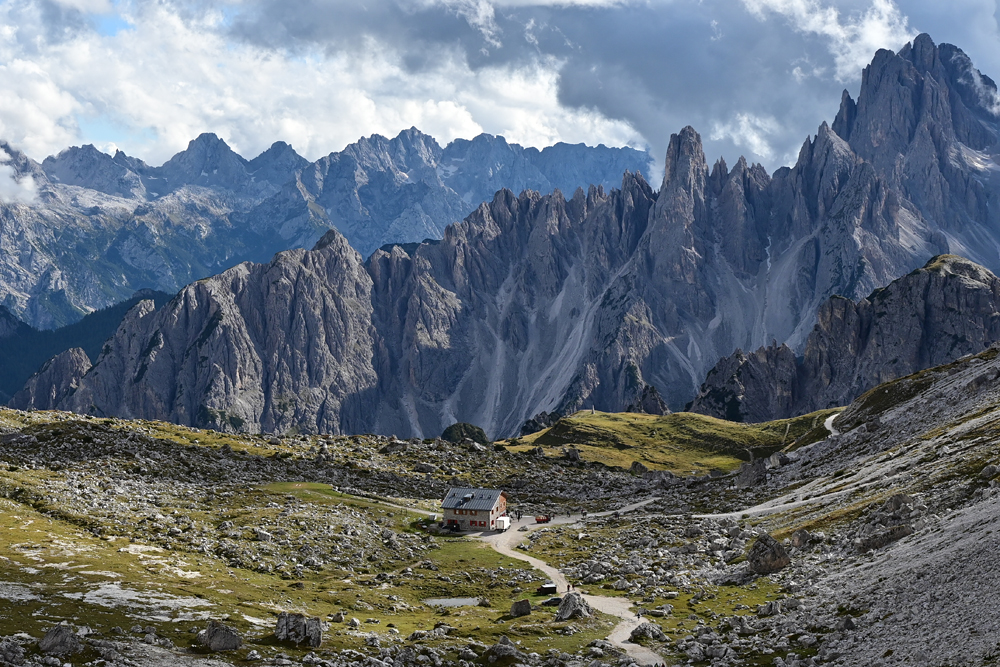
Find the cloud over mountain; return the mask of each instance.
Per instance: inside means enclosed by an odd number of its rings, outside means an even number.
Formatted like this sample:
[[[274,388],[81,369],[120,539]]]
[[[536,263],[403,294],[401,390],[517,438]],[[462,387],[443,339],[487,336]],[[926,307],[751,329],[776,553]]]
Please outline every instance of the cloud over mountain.
[[[312,160],[362,136],[378,132],[388,136],[417,125],[443,142],[488,131],[525,145],[545,146],[557,141],[645,145],[661,156],[671,133],[687,123],[705,129],[707,154],[735,160],[741,152],[771,168],[794,161],[799,141],[838,103],[841,87],[857,88],[857,73],[878,47],[897,49],[920,30],[933,29],[936,39],[962,44],[986,73],[1000,70],[995,2],[991,0],[919,1],[898,5],[892,0],[377,0],[365,2],[246,0],[219,2],[128,0],[112,3],[96,0],[12,0],[0,6],[0,82],[6,93],[0,104],[0,136],[37,158],[88,141],[110,151],[117,146],[154,164],[183,148],[189,138],[203,131],[216,132],[242,153],[258,153],[276,139],[286,140]]]

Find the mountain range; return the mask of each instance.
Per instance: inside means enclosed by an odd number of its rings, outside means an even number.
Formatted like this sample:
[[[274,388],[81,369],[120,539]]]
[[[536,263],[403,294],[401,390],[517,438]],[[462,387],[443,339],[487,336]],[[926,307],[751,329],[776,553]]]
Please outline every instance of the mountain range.
[[[382,247],[365,260],[340,233],[331,230],[312,249],[281,252],[266,264],[246,263],[186,287],[160,311],[140,302],[127,317],[92,368],[62,385],[77,384],[57,406],[97,414],[152,418],[227,430],[362,432],[434,435],[456,420],[481,424],[492,437],[518,433],[521,423],[540,412],[569,412],[586,406],[612,412],[641,403],[655,410],[682,407],[695,396],[708,370],[736,349],[755,349],[775,340],[797,354],[805,347],[820,306],[837,294],[855,302],[942,253],[957,253],[993,271],[1000,270],[997,88],[959,48],[920,36],[897,53],[881,49],[864,71],[857,101],[845,92],[837,116],[804,143],[795,166],[771,173],[740,158],[731,170],[722,159],[709,168],[697,131],[688,127],[671,137],[659,190],[627,171],[618,190],[594,186],[571,195],[502,191],[461,222],[447,227],[440,241]]]
[[[70,148],[39,163],[0,141],[1,158],[21,182],[30,178],[38,194],[33,202],[0,202],[0,242],[7,251],[0,260],[0,302],[20,319],[39,329],[55,328],[76,321],[86,313],[128,299],[136,290],[148,288],[174,293],[184,285],[247,260],[266,261],[277,251],[313,245],[330,227],[338,228],[364,257],[382,245],[440,238],[446,225],[461,219],[502,187],[550,192],[557,187],[570,191],[590,183],[617,183],[624,170],[650,169],[649,153],[628,148],[559,144],[540,150],[508,143],[504,138],[483,134],[471,140],[457,140],[442,149],[434,139],[413,128],[390,140],[374,134],[312,163],[281,141],[251,160],[245,160],[214,134],[202,134],[162,166],[154,167],[119,151],[112,157],[90,145]]]

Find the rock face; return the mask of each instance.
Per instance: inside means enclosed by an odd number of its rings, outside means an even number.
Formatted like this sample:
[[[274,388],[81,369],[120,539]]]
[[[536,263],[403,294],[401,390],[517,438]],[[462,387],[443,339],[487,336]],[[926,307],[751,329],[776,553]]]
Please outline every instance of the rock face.
[[[747,562],[751,571],[758,574],[769,574],[777,572],[789,565],[791,561],[783,546],[779,542],[769,535],[765,533],[759,535],[747,554]]]
[[[584,618],[592,616],[593,612],[589,605],[579,592],[571,591],[564,596],[555,614],[555,621],[560,622],[577,618]]]
[[[304,643],[309,647],[317,648],[321,646],[323,638],[322,621],[317,617],[307,617],[302,614],[282,612],[278,616],[275,634],[277,641],[287,641],[299,645]]]
[[[873,386],[986,349],[1000,340],[1000,280],[988,270],[960,257],[944,255],[933,258],[924,266],[857,302],[834,296],[819,309],[817,323],[807,342],[803,357],[798,359],[787,346],[771,346],[747,355],[740,351],[720,361],[710,373],[689,410],[735,421],[760,422],[802,414],[824,408],[846,405]]]
[[[972,205],[995,196],[996,115],[987,98],[974,98],[965,80],[974,75],[987,93],[995,89],[950,46],[935,47],[924,35],[898,54],[880,51],[867,71],[857,104],[846,97],[832,129],[826,123],[805,143],[795,166],[769,175],[758,165],[717,163],[709,170],[697,132],[687,127],[671,138],[659,192],[637,174],[625,173],[619,190],[576,190],[572,195],[501,192],[462,221],[447,228],[441,241],[379,249],[364,264],[338,233],[325,236],[312,251],[283,252],[266,265],[245,264],[188,287],[160,313],[127,318],[79,389],[60,406],[102,414],[163,419],[230,430],[378,432],[431,437],[458,420],[480,425],[490,437],[515,435],[532,415],[592,408],[658,410],[654,395],[675,410],[689,402],[712,364],[735,349],[755,349],[773,340],[789,345],[780,354],[787,368],[805,345],[819,306],[837,294],[857,300],[949,248],[962,248],[974,259],[999,264],[993,248],[1000,205]],[[349,164],[375,164],[387,156],[431,165],[435,147],[412,132],[388,143],[372,140],[344,153]],[[876,154],[878,135],[910,118],[880,120],[900,94],[914,113],[913,144],[889,144],[908,161],[897,169]],[[949,161],[934,200],[905,177],[914,164],[931,172]],[[772,398],[775,411],[795,402],[788,387]],[[827,318],[849,309],[846,301],[834,301]],[[329,185],[335,160],[320,174]],[[853,380],[840,377],[831,387],[851,386]],[[324,208],[336,201],[316,195]]]
[[[230,627],[212,620],[209,624],[207,628],[199,632],[196,638],[198,642],[212,652],[228,651],[240,649],[243,642],[239,632]]]
[[[65,656],[79,653],[83,648],[82,644],[71,626],[59,624],[55,626],[48,631],[39,643],[39,650],[43,653],[50,655]]]
[[[440,238],[446,225],[462,218],[501,187],[549,192],[558,186],[568,191],[593,183],[615,184],[624,170],[649,169],[649,154],[631,149],[558,145],[539,151],[507,143],[503,138],[485,135],[441,148],[432,138],[411,128],[392,140],[375,135],[310,164],[283,141],[248,161],[213,134],[203,134],[163,165],[155,168],[119,151],[112,157],[90,145],[70,148],[38,164],[6,143],[0,142],[0,161],[14,168],[17,179],[31,178],[38,195],[33,203],[0,203],[0,242],[7,251],[0,260],[0,302],[25,322],[44,330],[76,321],[87,312],[124,300],[137,289],[151,287],[173,293],[185,284],[223,270],[243,260],[264,261],[283,249],[312,246],[331,226],[340,229],[365,256],[385,243],[408,243]],[[31,256],[30,267],[21,259]]]
[[[13,396],[9,405],[16,409],[34,409],[47,410],[54,409],[66,396],[75,391],[81,379],[91,367],[90,359],[81,348],[73,348],[52,358],[33,376],[28,380],[23,389]]]

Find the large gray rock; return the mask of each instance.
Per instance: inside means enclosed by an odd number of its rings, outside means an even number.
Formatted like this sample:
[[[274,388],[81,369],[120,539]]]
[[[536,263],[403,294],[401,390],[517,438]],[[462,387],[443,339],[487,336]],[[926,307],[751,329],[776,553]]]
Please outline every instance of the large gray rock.
[[[529,615],[531,612],[531,601],[526,599],[519,600],[512,603],[509,614],[512,617],[519,617]]]
[[[747,554],[747,562],[750,570],[757,574],[769,574],[777,572],[790,564],[791,560],[783,546],[769,534],[763,532],[757,538]]]
[[[83,650],[83,646],[73,627],[68,625],[61,624],[55,626],[48,630],[44,636],[39,642],[39,650],[47,655],[66,656],[78,653]]]
[[[8,664],[18,667],[23,664],[26,652],[24,648],[13,639],[6,637],[0,640],[0,664]]]
[[[667,637],[660,626],[650,622],[643,622],[631,631],[629,640],[635,643],[640,643],[645,640],[661,641],[666,641]]]
[[[303,614],[282,612],[278,617],[275,632],[275,636],[278,641],[286,641],[298,645],[303,643],[311,647],[316,648],[322,645],[323,635],[322,621],[316,617],[307,617]]]
[[[484,654],[487,663],[492,663],[503,660],[516,661],[522,660],[526,657],[509,638],[504,635],[499,639],[497,643],[490,647]]]
[[[209,650],[215,652],[236,650],[241,648],[243,641],[241,636],[238,631],[231,627],[213,620],[209,622],[208,627],[197,634],[196,638],[197,642]]]
[[[10,401],[9,406],[16,409],[24,409],[49,410],[53,409],[78,387],[80,381],[91,367],[90,359],[82,348],[72,348],[57,355],[45,363],[26,383],[22,390],[17,392]]]
[[[558,622],[579,618],[586,618],[593,615],[593,611],[589,605],[580,593],[575,591],[570,591],[564,596],[555,614],[555,621]]]

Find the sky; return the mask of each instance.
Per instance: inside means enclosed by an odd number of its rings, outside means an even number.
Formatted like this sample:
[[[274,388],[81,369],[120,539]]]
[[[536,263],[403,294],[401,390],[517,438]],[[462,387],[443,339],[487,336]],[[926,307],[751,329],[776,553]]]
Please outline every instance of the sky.
[[[248,159],[281,139],[312,160],[374,133],[390,136],[414,125],[443,143],[488,131],[523,145],[542,147],[559,141],[647,148],[660,163],[671,134],[690,124],[702,135],[710,162],[722,156],[732,165],[741,154],[771,170],[793,163],[804,140],[835,115],[844,88],[856,97],[863,69],[878,48],[898,49],[920,32],[963,48],[982,72],[1000,80],[1000,37],[997,0],[485,0],[35,0],[0,0],[0,137],[38,160],[71,146],[92,143],[109,154],[118,149],[158,166],[202,132],[215,132]]]

